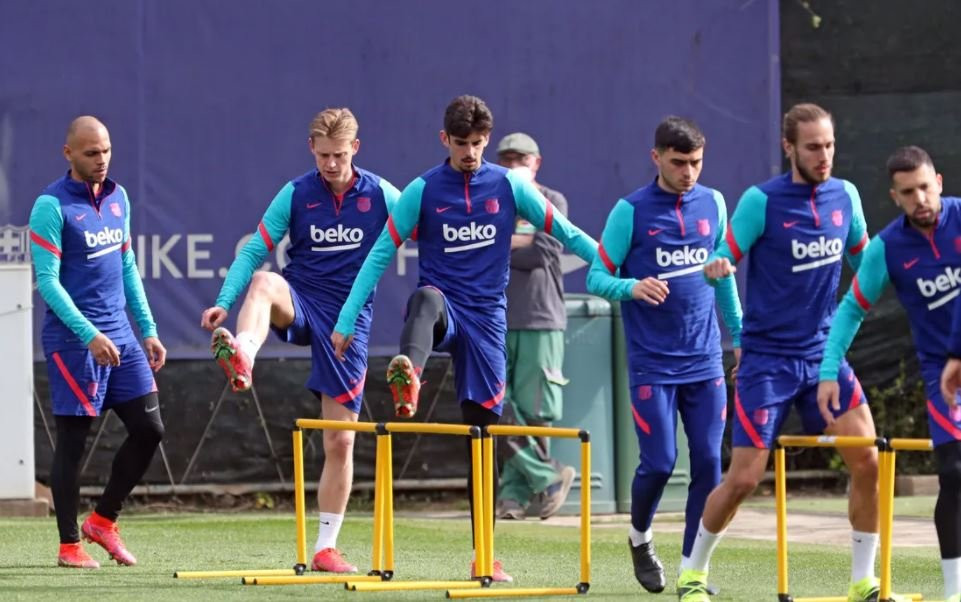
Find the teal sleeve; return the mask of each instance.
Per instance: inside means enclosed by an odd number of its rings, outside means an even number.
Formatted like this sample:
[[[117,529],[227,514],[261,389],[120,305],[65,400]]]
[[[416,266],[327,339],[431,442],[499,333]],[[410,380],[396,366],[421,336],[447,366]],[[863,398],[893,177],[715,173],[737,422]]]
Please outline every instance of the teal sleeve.
[[[47,305],[62,322],[85,344],[89,344],[100,331],[82,314],[59,281],[59,272],[61,260],[63,218],[58,198],[42,194],[36,201],[29,218],[31,241],[31,256],[37,282],[37,289]]]
[[[383,193],[388,213],[392,213],[394,209],[395,205],[401,194],[399,190],[386,180],[382,178],[380,180],[380,187]]]
[[[132,237],[130,224],[131,220],[130,216],[131,212],[130,202],[125,189],[121,187],[126,208],[126,214],[124,230],[126,236],[122,253],[123,278],[125,297],[143,338],[158,337],[157,328],[148,303],[132,246]]]
[[[859,193],[854,185],[848,181],[844,181],[844,187],[851,201],[852,216],[845,247],[846,251],[845,255],[849,264],[854,270],[858,270],[862,260],[864,248],[868,241],[866,221]]]
[[[632,299],[632,290],[638,279],[618,277],[618,270],[625,260],[631,247],[633,235],[634,207],[624,199],[619,199],[610,213],[601,236],[601,242],[587,275],[587,290],[592,293],[612,300],[623,301]]]
[[[742,326],[742,310],[739,299],[735,280],[733,274],[721,279],[716,285],[715,295],[722,319],[731,335],[734,348],[740,348],[740,338]],[[717,207],[718,223],[718,231],[715,243],[715,250],[717,250],[726,238],[727,228],[727,215],[726,204],[722,194],[714,190],[714,199]]]
[[[889,276],[886,263],[884,242],[879,236],[875,236],[862,254],[863,258],[849,290],[845,295],[832,322],[820,369],[819,381],[836,381],[841,360],[848,350],[867,312],[880,298],[889,281]]]
[[[558,240],[590,265],[594,262],[597,252],[597,242],[570,222],[561,212],[556,210],[538,190],[534,184],[514,171],[509,171],[506,176],[511,185],[519,215],[530,222],[537,228],[549,234]]]
[[[723,238],[713,254],[708,258],[708,262],[718,258],[726,258],[733,263],[737,263],[746,254],[761,235],[765,229],[767,195],[756,186],[752,186],[744,192],[739,201]]]
[[[396,203],[387,223],[369,253],[356,277],[348,297],[342,307],[334,330],[346,336],[353,334],[356,319],[376,285],[396,253],[397,248],[411,235],[419,220],[422,195],[426,182],[421,178],[417,178],[404,189]]]
[[[247,286],[253,274],[262,264],[268,253],[277,245],[287,232],[289,227],[291,202],[294,188],[292,183],[288,182],[277,194],[267,209],[257,229],[231,264],[215,305],[229,310],[239,296]]]

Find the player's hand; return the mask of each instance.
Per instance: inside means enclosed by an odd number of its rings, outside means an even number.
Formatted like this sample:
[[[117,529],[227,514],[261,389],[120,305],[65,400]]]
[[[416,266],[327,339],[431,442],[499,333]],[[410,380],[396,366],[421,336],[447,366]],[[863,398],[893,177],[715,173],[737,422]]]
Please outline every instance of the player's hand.
[[[731,371],[731,376],[732,380],[736,380],[738,372],[741,359],[741,348],[737,347],[733,349],[735,363]]]
[[[957,406],[957,401],[956,397],[958,389],[961,388],[961,359],[953,358],[949,358],[942,372],[941,379],[941,388],[942,396],[946,404],[951,408]]]
[[[166,354],[166,350],[158,337],[148,337],[144,339],[144,345],[149,365],[156,374],[165,364]]]
[[[330,337],[336,359],[344,362],[344,354],[351,344],[353,340],[353,334],[346,337],[341,333],[334,331]]]
[[[665,301],[669,293],[669,288],[667,282],[653,277],[648,277],[637,282],[632,289],[632,299],[641,300],[653,305],[659,305]]]
[[[717,280],[725,277],[736,272],[736,266],[730,262],[727,258],[722,257],[714,260],[704,265],[705,276],[710,279]]]
[[[823,381],[819,382],[817,393],[817,398],[818,408],[827,426],[832,426],[835,422],[835,418],[829,407],[835,411],[840,411],[840,388],[837,380],[831,381]]]
[[[203,313],[201,319],[201,326],[207,330],[212,331],[222,324],[226,320],[228,313],[226,309],[218,306],[214,306],[206,309]]]
[[[98,365],[105,366],[120,366],[120,354],[118,349],[112,341],[107,336],[102,333],[98,333],[88,345],[88,347]]]

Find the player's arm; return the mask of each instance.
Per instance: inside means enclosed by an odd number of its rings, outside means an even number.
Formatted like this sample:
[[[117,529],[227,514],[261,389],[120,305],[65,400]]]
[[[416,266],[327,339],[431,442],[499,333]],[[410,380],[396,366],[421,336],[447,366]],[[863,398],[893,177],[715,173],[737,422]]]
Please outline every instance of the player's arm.
[[[48,195],[42,195],[36,201],[30,215],[29,221],[31,244],[31,258],[37,283],[37,289],[47,305],[54,313],[85,345],[89,345],[100,333],[96,327],[82,314],[60,282],[59,275],[61,260],[63,218],[58,199]]]
[[[884,290],[890,281],[886,263],[884,241],[876,235],[864,252],[857,272],[848,291],[845,295],[832,322],[819,372],[818,405],[823,417],[828,424],[833,423],[834,417],[828,410],[829,405],[836,410],[840,410],[838,379],[839,367],[868,311],[880,298]]]
[[[752,186],[743,193],[725,231],[725,235],[721,242],[705,264],[705,274],[710,284],[715,285],[722,278],[736,271],[735,264],[740,261],[762,234],[765,228],[767,195],[756,186]]]
[[[591,264],[587,276],[587,290],[592,293],[612,300],[621,301],[633,299],[632,291],[639,281],[633,278],[620,278],[618,272],[626,258],[631,246],[633,235],[634,207],[624,199],[619,199],[609,214],[601,237],[596,256]]]
[[[216,306],[229,310],[248,284],[254,272],[262,265],[264,260],[285,235],[289,227],[291,205],[294,188],[292,183],[288,182],[277,194],[268,207],[254,234],[243,247],[231,265],[216,301]]]
[[[532,235],[519,234],[520,237],[529,238],[530,242],[517,246],[512,246],[510,257],[510,268],[528,271],[547,267],[550,263],[559,259],[563,246],[557,239],[541,231],[537,231]],[[566,216],[568,207],[566,199],[562,194],[558,193],[553,202],[555,210]]]
[[[869,242],[867,231],[866,222],[860,197],[856,187],[849,182],[844,181],[844,187],[851,201],[852,216],[845,244],[845,255],[848,263],[854,270],[858,270],[861,263],[864,251]]]
[[[573,224],[550,203],[540,192],[533,183],[513,171],[509,171],[506,176],[512,188],[517,208],[518,214],[532,223],[537,229],[542,230],[557,239],[569,249],[590,265],[596,257],[597,242]]]
[[[942,372],[941,381],[942,396],[946,403],[952,407],[956,405],[956,395],[961,386],[961,297],[957,298],[953,305],[951,329],[948,342],[947,355],[947,360]]]
[[[157,328],[148,303],[132,246],[131,223],[131,206],[125,190],[121,189],[124,195],[126,213],[124,229],[125,239],[122,246],[123,283],[126,301],[136,321],[143,338],[157,337]]]
[[[387,210],[389,214],[393,212],[397,201],[401,195],[401,192],[387,180],[380,178],[379,185],[382,191]]]
[[[733,274],[729,274],[717,280],[715,295],[722,319],[731,335],[734,349],[739,349],[743,315]],[[727,222],[727,211],[725,201],[722,194],[715,190],[714,197],[717,208],[718,221],[717,236],[715,240],[715,252],[719,249],[726,239],[728,229]]]
[[[131,223],[131,209],[126,190],[121,187],[124,198],[126,214],[124,229],[125,239],[121,249],[122,257],[122,275],[126,302],[133,315],[144,340],[144,345],[150,367],[157,373],[165,364],[166,350],[158,338],[157,328],[148,303],[132,246]]]
[[[403,190],[381,233],[371,249],[356,277],[348,297],[341,309],[332,337],[338,357],[346,350],[354,331],[356,319],[379,280],[395,255],[397,250],[412,233],[419,220],[422,193],[426,182],[421,178],[417,178]]]

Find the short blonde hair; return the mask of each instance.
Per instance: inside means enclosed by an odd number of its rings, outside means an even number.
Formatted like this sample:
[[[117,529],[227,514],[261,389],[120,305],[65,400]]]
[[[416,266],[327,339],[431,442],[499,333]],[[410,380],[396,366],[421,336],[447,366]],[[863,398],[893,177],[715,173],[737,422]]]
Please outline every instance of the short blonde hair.
[[[359,128],[358,122],[352,112],[347,108],[328,108],[316,115],[311,121],[309,135],[311,139],[318,137],[324,137],[332,139],[352,142],[356,139]]]

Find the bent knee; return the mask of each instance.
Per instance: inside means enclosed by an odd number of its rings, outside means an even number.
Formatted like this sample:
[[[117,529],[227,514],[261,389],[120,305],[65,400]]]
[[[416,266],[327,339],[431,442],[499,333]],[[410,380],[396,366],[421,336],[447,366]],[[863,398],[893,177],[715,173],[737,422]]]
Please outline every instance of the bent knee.
[[[343,462],[348,460],[352,455],[354,443],[354,433],[350,431],[325,431],[324,436],[324,446],[325,456],[330,459]]]

